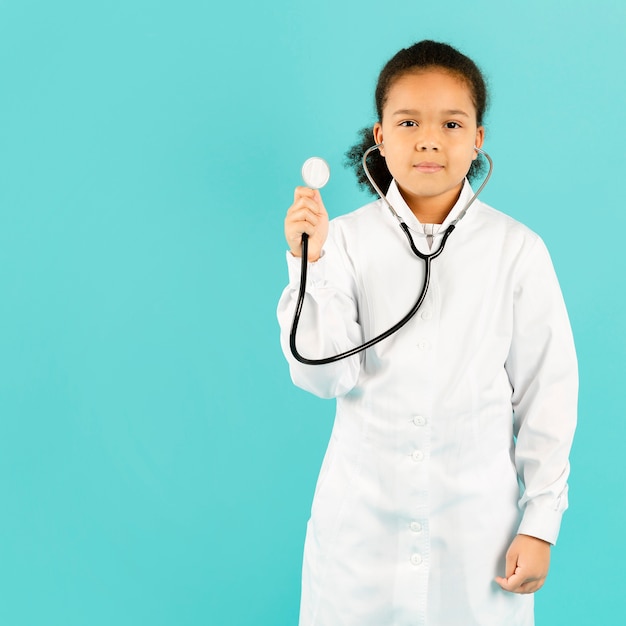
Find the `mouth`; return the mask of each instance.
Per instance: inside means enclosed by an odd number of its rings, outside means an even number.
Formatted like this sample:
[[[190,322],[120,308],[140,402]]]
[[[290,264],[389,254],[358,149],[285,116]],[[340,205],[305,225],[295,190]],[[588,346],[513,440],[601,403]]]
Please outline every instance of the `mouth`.
[[[443,165],[433,162],[420,162],[413,166],[417,171],[424,173],[436,173],[444,169]]]

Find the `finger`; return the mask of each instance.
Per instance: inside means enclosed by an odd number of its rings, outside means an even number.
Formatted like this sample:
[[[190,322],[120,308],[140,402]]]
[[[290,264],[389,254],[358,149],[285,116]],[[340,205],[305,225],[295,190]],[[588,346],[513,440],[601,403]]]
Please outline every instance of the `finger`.
[[[501,587],[503,589],[509,592],[514,593],[526,594],[535,592],[543,586],[544,579],[532,579],[525,578],[518,573],[508,578],[496,577],[496,581]]]
[[[290,242],[300,241],[302,234],[305,233],[312,237],[316,235],[317,227],[312,221],[302,220],[285,223],[285,235]]]
[[[316,190],[306,187],[299,186],[295,188],[294,193],[294,203],[301,198],[310,198],[312,199],[316,197]],[[317,192],[317,196],[319,197],[319,192]]]
[[[321,193],[319,189],[314,190],[315,194],[314,195],[314,199],[316,203],[320,208],[321,212],[325,214],[327,213],[322,197]]]
[[[322,198],[320,191],[316,189],[312,189],[304,187],[297,187],[294,193],[294,206],[297,206],[301,204],[308,206],[313,207],[316,212],[320,214],[326,214],[326,210]]]
[[[534,593],[539,590],[541,586],[536,583],[530,583],[526,584],[523,584],[511,589],[504,589],[510,593],[523,594],[529,594]]]
[[[313,200],[308,198],[299,198],[287,211],[287,216],[292,216],[290,215],[296,214],[300,211],[305,210],[309,211],[313,215],[321,217],[324,216],[325,212],[323,208]]]
[[[540,589],[542,585],[537,582],[530,583],[526,583],[520,586],[515,592],[521,594],[527,594],[534,593]]]
[[[302,200],[302,199],[295,203],[287,210],[286,217],[286,221],[315,220],[319,214],[319,208],[309,200]]]
[[[321,193],[319,189],[315,188],[304,187],[296,187],[294,194],[294,198],[306,197],[314,199],[321,204],[323,204]]]
[[[310,238],[314,236],[314,231],[311,229],[303,229],[297,231],[291,232],[286,234],[286,238],[291,248],[299,248],[302,242],[302,236],[306,233]]]
[[[287,217],[288,221],[293,222],[306,221],[310,223],[318,223],[320,218],[319,214],[312,210],[308,207],[298,207],[300,208],[295,208],[289,211]]]
[[[542,587],[545,581],[545,577],[527,577],[519,587],[520,593],[533,593]]]
[[[515,571],[508,576],[502,577],[497,577],[496,580],[500,586],[504,589],[508,591],[513,591],[526,581],[521,573],[517,567]]]

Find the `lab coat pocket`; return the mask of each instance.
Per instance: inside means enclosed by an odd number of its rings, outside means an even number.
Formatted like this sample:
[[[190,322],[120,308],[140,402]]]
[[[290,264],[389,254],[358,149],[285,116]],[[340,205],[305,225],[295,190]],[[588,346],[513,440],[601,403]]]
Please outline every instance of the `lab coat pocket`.
[[[314,506],[319,497],[320,492],[322,491],[329,475],[331,473],[335,457],[336,457],[336,443],[334,435],[332,434],[324,456],[318,477],[315,489],[313,501]]]
[[[342,459],[341,447],[337,439],[332,436],[324,458],[317,483],[311,511],[310,528],[319,546],[329,547],[341,524],[345,507],[351,492],[350,483],[350,475],[347,469],[345,458]]]

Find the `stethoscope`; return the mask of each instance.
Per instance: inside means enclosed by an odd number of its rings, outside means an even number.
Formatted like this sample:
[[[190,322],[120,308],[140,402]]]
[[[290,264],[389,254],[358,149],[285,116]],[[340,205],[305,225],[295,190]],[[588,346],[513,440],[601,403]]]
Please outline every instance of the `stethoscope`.
[[[493,171],[493,162],[490,156],[480,148],[473,147],[478,153],[484,155],[489,164],[489,170],[483,182],[456,218],[448,226],[437,249],[429,254],[422,253],[416,247],[408,226],[400,217],[372,177],[367,166],[367,158],[371,152],[382,147],[382,143],[371,147],[363,154],[362,165],[369,181],[389,210],[398,221],[400,227],[406,236],[413,253],[424,262],[424,277],[421,291],[415,303],[408,313],[392,327],[361,345],[336,355],[319,359],[309,359],[301,355],[296,348],[296,334],[305,296],[308,265],[308,233],[302,233],[302,256],[299,292],[290,334],[290,349],[295,359],[304,364],[313,365],[320,365],[332,363],[354,355],[371,347],[387,338],[399,330],[409,322],[419,310],[426,296],[430,280],[432,261],[441,255],[448,239],[459,222],[487,184]],[[330,171],[325,161],[318,157],[313,157],[305,162],[302,171],[305,182],[309,187],[322,188],[329,179]]]

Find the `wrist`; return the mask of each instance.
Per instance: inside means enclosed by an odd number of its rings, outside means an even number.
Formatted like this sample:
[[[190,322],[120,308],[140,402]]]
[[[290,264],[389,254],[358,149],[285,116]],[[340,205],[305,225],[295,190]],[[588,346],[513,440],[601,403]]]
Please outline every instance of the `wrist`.
[[[523,533],[519,533],[519,535],[523,537],[527,537],[537,542],[539,542],[548,546],[549,547],[553,546],[552,545],[551,543],[541,538]]]

